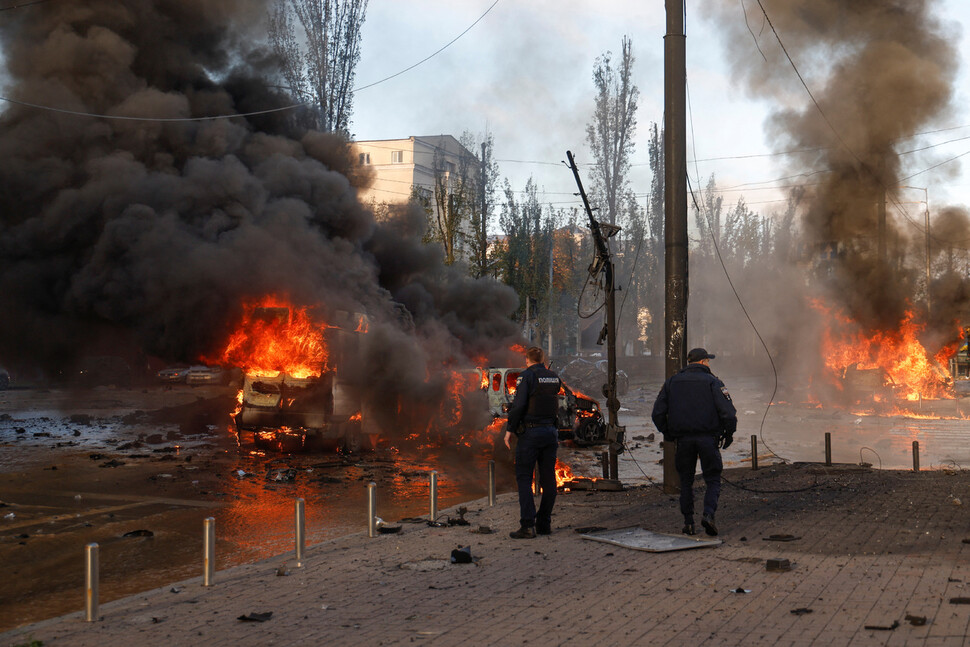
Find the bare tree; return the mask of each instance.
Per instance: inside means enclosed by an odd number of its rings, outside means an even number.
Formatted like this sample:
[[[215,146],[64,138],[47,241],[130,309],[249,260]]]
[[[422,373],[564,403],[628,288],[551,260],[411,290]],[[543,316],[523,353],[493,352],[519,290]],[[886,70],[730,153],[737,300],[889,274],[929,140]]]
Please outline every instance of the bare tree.
[[[609,224],[616,224],[617,217],[623,209],[623,202],[629,199],[628,178],[631,156],[633,152],[639,91],[631,78],[634,60],[631,39],[623,36],[621,57],[615,69],[612,65],[611,53],[607,52],[596,60],[593,75],[596,92],[596,103],[592,122],[587,125],[587,140],[593,152],[594,160],[592,195],[596,201],[605,207]]]
[[[312,104],[311,109],[306,112],[308,127],[325,132],[348,134],[352,111],[355,70],[360,57],[361,29],[365,19],[368,0],[275,0],[269,19],[269,35],[280,64],[281,75],[294,97]]]
[[[494,141],[491,133],[485,133],[480,145],[481,157],[476,156],[478,171],[473,174],[475,194],[470,201],[469,225],[470,233],[468,240],[469,252],[472,261],[471,270],[475,277],[487,276],[491,262],[489,258],[488,226],[494,205],[494,196],[499,173],[497,164],[494,159]],[[472,151],[476,148],[473,135],[467,131],[462,137],[461,143],[467,150]]]
[[[433,207],[431,215],[428,239],[441,242],[445,253],[445,262],[450,265],[461,258],[469,236],[467,228],[471,213],[478,203],[478,159],[463,146],[459,146],[457,154],[450,154],[445,147],[445,137],[440,137],[435,148],[433,162],[434,185],[433,190]]]

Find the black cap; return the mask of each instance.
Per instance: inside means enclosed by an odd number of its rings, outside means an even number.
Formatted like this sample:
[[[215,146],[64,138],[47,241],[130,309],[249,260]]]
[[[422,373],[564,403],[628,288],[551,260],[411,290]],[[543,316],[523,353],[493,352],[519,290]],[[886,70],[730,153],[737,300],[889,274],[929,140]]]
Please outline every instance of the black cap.
[[[698,362],[704,359],[714,359],[715,355],[707,352],[705,348],[696,348],[689,351],[687,358],[688,363],[693,363]]]

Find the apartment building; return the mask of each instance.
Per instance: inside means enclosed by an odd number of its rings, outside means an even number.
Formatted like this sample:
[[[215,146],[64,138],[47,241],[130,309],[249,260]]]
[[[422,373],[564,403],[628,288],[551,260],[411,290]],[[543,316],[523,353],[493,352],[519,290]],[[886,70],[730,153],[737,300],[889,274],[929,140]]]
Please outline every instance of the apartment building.
[[[462,156],[467,156],[469,175],[477,177],[478,167],[475,158],[457,139],[450,135],[414,136],[402,139],[356,141],[352,144],[359,163],[370,168],[374,174],[374,181],[370,187],[360,191],[360,199],[364,204],[389,205],[406,203],[411,195],[412,187],[425,194],[429,199],[433,198],[436,162],[449,181],[460,169]]]

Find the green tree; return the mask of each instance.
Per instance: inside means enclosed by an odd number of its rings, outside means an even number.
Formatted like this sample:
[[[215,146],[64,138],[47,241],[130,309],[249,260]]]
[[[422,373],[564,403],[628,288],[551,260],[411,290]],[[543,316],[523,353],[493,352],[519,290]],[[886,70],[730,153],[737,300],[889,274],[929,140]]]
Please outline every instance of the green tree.
[[[445,253],[445,262],[450,265],[462,258],[465,249],[474,238],[474,232],[469,232],[469,223],[473,223],[472,213],[480,208],[478,176],[479,172],[477,158],[463,145],[458,147],[457,159],[444,148],[445,137],[441,137],[435,148],[433,159],[433,208],[430,215],[429,239],[441,243]]]
[[[279,61],[281,75],[288,89],[298,102],[308,101],[310,109],[304,112],[305,126],[317,130],[348,135],[354,95],[353,91],[356,66],[360,59],[361,29],[365,19],[368,0],[275,0],[270,12],[268,32],[273,49]]]
[[[633,80],[633,64],[635,60],[630,38],[623,36],[621,56],[614,69],[611,52],[607,52],[596,60],[593,75],[596,92],[593,120],[587,125],[587,139],[595,160],[591,195],[598,206],[605,209],[607,220],[610,224],[616,224],[625,202],[630,199],[628,175],[633,152],[639,91]]]

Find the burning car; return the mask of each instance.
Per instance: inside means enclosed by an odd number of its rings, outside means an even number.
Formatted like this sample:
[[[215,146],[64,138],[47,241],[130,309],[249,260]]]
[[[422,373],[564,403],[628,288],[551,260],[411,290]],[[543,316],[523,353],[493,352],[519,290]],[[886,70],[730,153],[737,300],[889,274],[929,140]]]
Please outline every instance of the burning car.
[[[592,398],[567,386],[563,380],[559,396],[559,407],[556,423],[561,440],[570,439],[578,445],[590,445],[606,441],[606,426],[598,403]],[[482,387],[487,393],[490,412],[496,418],[507,418],[509,408],[513,399],[518,378],[524,368],[501,368],[489,367],[482,370]]]
[[[225,356],[243,368],[244,378],[234,419],[237,430],[253,432],[255,444],[283,450],[306,448],[339,448],[349,451],[376,448],[379,432],[372,418],[364,409],[359,392],[348,383],[337,367],[349,365],[359,354],[359,336],[366,327],[365,315],[339,313],[340,322],[322,325],[313,321],[304,309],[290,307],[271,300],[253,308],[244,324],[230,342]]]

